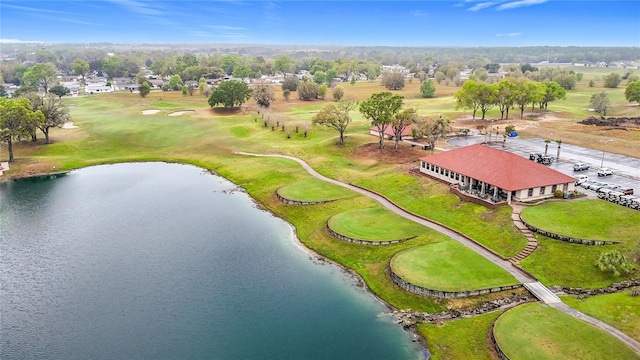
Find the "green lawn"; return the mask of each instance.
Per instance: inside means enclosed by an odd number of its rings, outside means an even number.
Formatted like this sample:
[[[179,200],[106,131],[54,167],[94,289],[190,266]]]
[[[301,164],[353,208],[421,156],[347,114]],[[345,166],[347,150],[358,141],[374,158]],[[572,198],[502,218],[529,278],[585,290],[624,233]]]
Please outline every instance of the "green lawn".
[[[620,330],[636,340],[640,341],[640,297],[634,297],[630,296],[630,289],[623,292],[594,296],[583,299],[579,299],[569,296],[562,296],[563,302],[578,310],[595,318],[599,319]]]
[[[630,348],[606,332],[558,311],[552,308],[535,303],[530,303],[511,309],[498,318],[495,324],[494,332],[497,342],[503,351],[509,358],[523,360],[565,359],[600,360],[609,359],[613,360],[640,359],[638,355]]]
[[[355,183],[359,185],[381,193],[408,210],[439,222],[458,230],[501,255],[507,258],[512,257],[524,248],[526,244],[526,239],[514,225],[511,219],[511,208],[505,205],[491,211],[483,206],[465,202],[449,192],[448,186],[424,178],[402,173],[393,170],[382,173],[377,176],[364,179]]]
[[[362,209],[345,212],[332,216],[329,220],[329,227],[340,234],[354,239],[374,241],[382,241],[397,240],[415,236],[425,233],[427,228],[397,215],[383,208],[378,207],[374,208]]]
[[[514,284],[519,282],[501,268],[455,241],[446,241],[439,243],[411,248],[395,255],[391,261],[391,266],[394,272],[405,280],[417,285],[433,290],[454,291],[474,290]]]
[[[536,206],[527,207],[522,212],[522,218],[527,222],[541,229],[559,234],[586,239],[595,239],[628,242],[636,244],[640,244],[638,236],[640,232],[640,212],[607,201],[597,200],[585,200],[566,202],[551,202]]]
[[[278,192],[281,196],[287,199],[292,200],[313,202],[322,201],[326,201],[355,196],[356,193],[343,187],[337,186],[315,178],[310,178],[302,181],[281,187]]]
[[[494,359],[491,354],[487,337],[487,333],[492,323],[502,312],[494,312],[473,317],[446,322],[440,325],[436,324],[424,324],[418,326],[420,332],[425,338],[433,360],[458,359],[490,360]]]

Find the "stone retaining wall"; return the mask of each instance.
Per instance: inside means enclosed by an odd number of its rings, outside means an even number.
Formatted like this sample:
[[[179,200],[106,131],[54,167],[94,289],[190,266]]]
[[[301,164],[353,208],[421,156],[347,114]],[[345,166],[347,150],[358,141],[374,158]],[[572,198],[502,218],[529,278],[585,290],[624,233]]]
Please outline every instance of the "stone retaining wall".
[[[276,189],[275,196],[283,203],[289,205],[312,205],[321,204],[333,201],[335,200],[312,201],[302,201],[286,199],[279,194],[277,190]]]
[[[344,235],[338,233],[331,229],[329,225],[327,220],[325,223],[325,228],[330,235],[338,239],[349,242],[358,244],[379,246],[377,245],[389,245],[398,243],[415,238],[416,236],[409,237],[395,240],[381,241],[363,240],[351,238]]]
[[[620,244],[620,242],[615,241],[595,240],[576,238],[568,236],[557,234],[539,229],[523,220],[520,214],[520,219],[525,226],[531,231],[553,239],[559,240],[571,243],[586,245],[611,245]]]
[[[516,289],[522,287],[522,284],[516,284],[482,289],[462,291],[453,292],[429,289],[412,283],[403,279],[393,271],[390,265],[388,267],[391,278],[396,285],[407,291],[420,295],[436,298],[450,299],[453,298],[463,298],[470,297],[497,292]]]
[[[510,360],[510,359],[502,350],[496,341],[494,331],[495,323],[499,317],[493,321],[489,330],[490,332],[490,341],[498,356],[501,360]]]
[[[640,278],[636,279],[626,280],[613,284],[607,287],[602,288],[590,289],[577,288],[565,287],[559,287],[559,289],[567,294],[573,295],[586,296],[584,297],[605,294],[615,293],[629,288],[640,286]]]

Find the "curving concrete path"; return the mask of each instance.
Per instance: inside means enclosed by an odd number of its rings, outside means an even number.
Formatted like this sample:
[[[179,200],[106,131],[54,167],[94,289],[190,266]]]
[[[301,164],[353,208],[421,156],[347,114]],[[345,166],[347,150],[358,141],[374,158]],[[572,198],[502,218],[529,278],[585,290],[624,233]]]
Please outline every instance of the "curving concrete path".
[[[398,215],[439,232],[464,245],[508,272],[524,285],[534,296],[546,304],[573,317],[587,322],[609,333],[629,346],[640,355],[640,343],[617,329],[597,319],[593,318],[574,309],[565,304],[550,290],[531,276],[508,261],[501,258],[494,253],[449,228],[418,216],[400,207],[379,194],[323,176],[317,172],[301,159],[291,156],[276,154],[257,154],[238,151],[235,154],[259,157],[275,157],[287,159],[294,161],[301,165],[305,170],[318,179],[352,190],[377,201],[386,208]]]

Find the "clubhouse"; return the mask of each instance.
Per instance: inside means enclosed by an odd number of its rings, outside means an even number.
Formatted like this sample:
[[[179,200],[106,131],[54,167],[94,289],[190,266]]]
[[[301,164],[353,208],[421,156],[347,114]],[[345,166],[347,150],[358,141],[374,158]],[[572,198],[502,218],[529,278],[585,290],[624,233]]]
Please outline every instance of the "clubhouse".
[[[515,154],[480,144],[459,148],[420,158],[420,172],[429,176],[451,184],[452,188],[472,194],[486,201],[491,201],[495,203],[505,201],[510,204],[512,200],[519,201],[529,201],[553,197],[556,191],[560,190],[565,193],[575,190],[575,179],[550,168]]]

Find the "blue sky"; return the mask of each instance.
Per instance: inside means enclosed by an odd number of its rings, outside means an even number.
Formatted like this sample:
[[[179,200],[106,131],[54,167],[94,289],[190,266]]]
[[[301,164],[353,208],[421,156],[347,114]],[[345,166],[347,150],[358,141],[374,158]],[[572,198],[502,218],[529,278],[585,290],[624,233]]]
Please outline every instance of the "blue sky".
[[[203,43],[379,45],[390,46],[534,46],[539,45],[562,46],[640,46],[640,0],[614,1],[497,0],[421,1],[264,1],[255,0],[193,1],[133,0],[47,1],[1,0],[0,5],[0,37],[2,41],[87,42],[138,43],[144,42]]]

